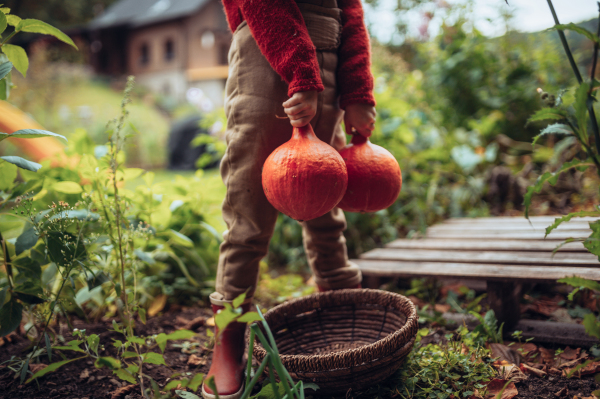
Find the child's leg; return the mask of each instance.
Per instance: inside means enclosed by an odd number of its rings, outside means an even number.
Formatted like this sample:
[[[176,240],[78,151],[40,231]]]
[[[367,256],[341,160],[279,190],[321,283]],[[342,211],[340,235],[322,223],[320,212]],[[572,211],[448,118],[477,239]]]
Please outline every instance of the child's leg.
[[[250,289],[248,297],[253,295],[259,272],[259,262],[267,253],[269,241],[272,235],[278,212],[266,199],[262,186],[262,166],[270,153],[291,138],[292,128],[288,119],[278,119],[275,115],[284,116],[282,104],[287,98],[287,85],[271,67],[260,51],[246,24],[242,23],[235,33],[229,56],[230,72],[226,88],[227,140],[227,149],[221,164],[221,172],[227,191],[223,206],[223,216],[229,230],[224,234],[224,240],[221,246],[216,285],[216,291],[224,296],[224,300],[231,300]]]
[[[334,209],[321,217],[303,223],[303,235],[305,251],[317,284],[320,288],[325,289],[354,288],[361,283],[362,277],[358,266],[348,261],[346,242],[343,232],[346,228],[346,221],[343,211],[338,208]],[[343,113],[338,106],[335,73],[337,66],[337,53],[328,51],[318,52],[319,62],[322,66],[322,79],[325,89],[320,95],[319,99],[323,105],[311,124],[315,125],[315,133],[321,139],[339,150],[346,144],[346,138],[341,126],[341,121]]]

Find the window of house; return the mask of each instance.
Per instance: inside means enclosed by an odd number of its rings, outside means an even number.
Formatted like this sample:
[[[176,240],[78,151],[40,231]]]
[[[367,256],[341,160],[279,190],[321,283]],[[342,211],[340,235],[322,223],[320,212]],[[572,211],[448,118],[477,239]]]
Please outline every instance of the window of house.
[[[175,54],[174,43],[172,39],[168,39],[165,43],[165,59],[166,61],[170,61],[174,59],[175,58]]]
[[[147,66],[150,62],[150,49],[147,43],[144,43],[140,48],[140,64],[143,66]]]

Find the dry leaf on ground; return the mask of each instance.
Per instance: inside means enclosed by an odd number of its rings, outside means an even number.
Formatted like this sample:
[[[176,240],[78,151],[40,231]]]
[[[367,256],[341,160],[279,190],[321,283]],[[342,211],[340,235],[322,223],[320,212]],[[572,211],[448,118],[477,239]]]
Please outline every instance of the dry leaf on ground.
[[[562,359],[569,360],[574,360],[578,358],[581,352],[581,348],[574,348],[574,349],[567,346],[564,350],[564,352],[559,355]]]
[[[541,378],[547,374],[545,371],[535,368],[530,366],[525,363],[521,363],[520,367],[522,371],[528,374],[534,374]]]
[[[582,375],[594,374],[600,372],[600,362],[592,362],[574,373],[574,374],[579,376]],[[574,367],[572,368],[566,368],[562,371],[567,375],[574,369]]]
[[[86,379],[90,377],[89,369],[85,368],[81,373],[79,377],[81,379]]]
[[[500,399],[511,399],[518,395],[518,391],[513,381],[506,385],[507,381],[498,379],[493,379],[488,385],[488,391],[486,395],[486,399],[495,399],[498,394],[502,392]]]
[[[187,362],[188,365],[199,366],[204,365],[208,362],[207,361],[205,357],[199,357],[193,354],[191,354]]]
[[[152,303],[148,309],[147,313],[149,317],[153,317],[157,315],[159,312],[163,310],[166,304],[167,300],[167,295],[163,294],[156,296]]]
[[[506,361],[512,364],[518,365],[522,362],[522,358],[520,354],[515,350],[505,345],[496,343],[493,343],[489,345],[492,352],[492,357],[497,358],[501,361]]]
[[[499,367],[498,370],[500,375],[503,380],[511,380],[514,382],[519,382],[527,379],[528,377],[518,366],[514,364],[504,365]]]
[[[114,391],[111,392],[111,399],[121,399],[123,398],[134,390],[139,385],[129,385],[122,387],[118,388]]]
[[[202,326],[206,323],[206,317],[202,316],[198,316],[190,321],[181,328],[194,331],[198,328]]]

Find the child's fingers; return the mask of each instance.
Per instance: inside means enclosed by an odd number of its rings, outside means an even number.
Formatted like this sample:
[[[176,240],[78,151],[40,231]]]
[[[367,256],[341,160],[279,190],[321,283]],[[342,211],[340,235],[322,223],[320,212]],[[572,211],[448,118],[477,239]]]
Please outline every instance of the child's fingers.
[[[289,115],[287,116],[291,119],[289,120],[298,120],[304,118],[308,116],[314,116],[314,112],[310,112],[312,111],[310,109],[306,109],[294,115]]]
[[[288,108],[284,108],[284,112],[289,115],[296,115],[300,113],[307,108],[307,104],[305,103],[301,103],[294,106]]]
[[[296,93],[290,98],[282,104],[284,108],[289,108],[302,102],[302,98]]]
[[[305,117],[298,119],[289,121],[293,127],[301,127],[305,126],[309,124],[312,118],[312,116],[306,116]]]

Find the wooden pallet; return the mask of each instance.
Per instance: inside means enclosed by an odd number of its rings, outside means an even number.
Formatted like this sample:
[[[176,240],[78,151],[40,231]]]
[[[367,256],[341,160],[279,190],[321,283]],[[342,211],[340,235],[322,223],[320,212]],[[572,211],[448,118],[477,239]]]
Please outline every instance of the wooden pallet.
[[[579,218],[561,225],[545,238],[545,228],[553,222],[555,217],[531,217],[530,222],[521,217],[475,218],[451,219],[429,228],[424,239],[399,239],[385,246],[365,253],[358,259],[353,261],[359,265],[364,277],[364,286],[377,289],[384,278],[436,277],[486,280],[489,302],[498,319],[510,328],[516,325],[520,317],[519,307],[522,283],[553,282],[561,278],[575,275],[600,281],[600,263],[597,257],[589,253],[580,242],[567,243],[554,254],[554,250],[565,238],[586,238],[591,232],[588,224],[595,218]]]

